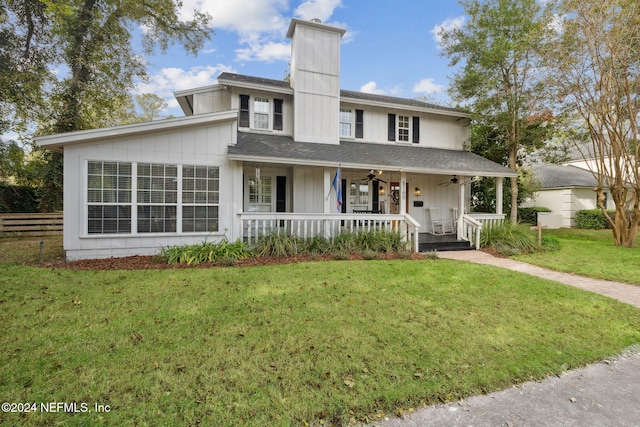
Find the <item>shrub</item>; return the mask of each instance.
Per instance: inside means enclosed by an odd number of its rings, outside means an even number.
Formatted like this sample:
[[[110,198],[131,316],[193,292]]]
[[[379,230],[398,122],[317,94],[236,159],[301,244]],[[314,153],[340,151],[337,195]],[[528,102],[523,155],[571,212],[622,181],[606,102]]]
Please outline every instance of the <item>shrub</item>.
[[[184,263],[185,264],[198,264],[208,262],[221,263],[225,265],[233,265],[238,260],[248,258],[254,255],[253,252],[245,242],[239,240],[230,244],[225,238],[218,243],[210,242],[206,241],[200,244],[169,247],[163,249],[159,255],[159,258],[170,264]]]
[[[550,208],[542,207],[535,206],[537,207],[524,207],[518,209],[518,217],[520,222],[528,224],[537,225],[537,212],[552,212]]]
[[[508,256],[520,253],[528,253],[538,249],[538,245],[533,239],[527,227],[522,224],[513,224],[507,220],[502,223],[494,226],[484,227],[482,229],[480,240],[481,246],[491,248],[495,250],[500,254]]]
[[[603,212],[599,209],[593,209],[589,210],[580,210],[576,212],[575,222],[577,228],[586,229],[605,229],[610,228],[609,224],[605,218]],[[614,217],[616,211],[610,210],[606,212],[611,216]]]
[[[9,185],[9,184],[0,183],[0,213],[31,213],[38,212],[38,200],[36,192],[36,189],[26,186]]]
[[[313,255],[320,254],[344,254],[359,253],[364,254],[369,252],[378,253],[396,253],[407,250],[401,234],[397,232],[375,231],[353,233],[349,232],[342,232],[330,240],[319,236],[303,239],[299,239],[289,235],[275,233],[260,238],[254,248],[257,256],[280,257],[293,256],[299,254],[309,254]]]
[[[261,237],[254,248],[257,255],[267,257],[276,257],[274,258],[283,257],[294,256],[298,254],[298,242],[296,237],[285,234],[273,233],[268,235]]]

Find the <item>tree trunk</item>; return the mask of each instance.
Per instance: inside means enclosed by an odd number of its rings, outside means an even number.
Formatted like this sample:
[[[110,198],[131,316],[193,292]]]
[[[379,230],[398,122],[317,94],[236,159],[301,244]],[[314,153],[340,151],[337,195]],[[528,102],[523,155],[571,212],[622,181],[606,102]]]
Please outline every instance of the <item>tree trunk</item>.
[[[518,216],[518,204],[517,200],[518,196],[518,177],[510,177],[511,191],[511,200],[510,219],[511,223],[516,224]],[[517,171],[517,146],[512,146],[509,153],[509,166],[512,170]]]

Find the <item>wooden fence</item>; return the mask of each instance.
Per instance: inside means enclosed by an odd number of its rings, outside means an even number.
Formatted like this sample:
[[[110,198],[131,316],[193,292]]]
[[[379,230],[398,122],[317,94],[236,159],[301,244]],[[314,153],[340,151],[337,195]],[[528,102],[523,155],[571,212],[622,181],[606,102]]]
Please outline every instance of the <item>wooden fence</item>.
[[[20,235],[41,236],[62,234],[63,228],[63,212],[55,212],[53,213],[28,213],[0,214],[0,234],[15,233]]]

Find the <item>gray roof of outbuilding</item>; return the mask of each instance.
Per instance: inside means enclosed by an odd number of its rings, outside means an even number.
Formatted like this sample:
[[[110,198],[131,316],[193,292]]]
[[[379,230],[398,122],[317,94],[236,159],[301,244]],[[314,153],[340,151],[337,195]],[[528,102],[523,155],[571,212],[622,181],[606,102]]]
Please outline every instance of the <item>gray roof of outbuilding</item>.
[[[542,189],[576,187],[593,187],[597,185],[597,181],[590,171],[575,166],[567,165],[546,164],[540,163],[535,163],[530,165],[536,178],[540,181]]]
[[[399,106],[438,110],[457,113],[466,117],[469,113],[461,109],[446,107],[424,102],[414,99],[387,96],[347,90],[340,90],[341,98],[345,98],[357,101],[370,102],[377,102],[391,104],[395,104]],[[278,80],[248,76],[232,73],[224,72],[217,79],[226,82],[232,82],[248,84],[255,84],[280,89],[290,89],[290,81]]]
[[[242,132],[238,132],[237,145],[228,147],[228,155],[231,160],[238,160],[305,165],[338,166],[367,169],[403,170],[410,172],[475,176],[500,176],[505,177],[518,175],[510,169],[470,152],[404,145],[343,141],[338,144],[304,143],[295,141],[289,136],[270,135]]]

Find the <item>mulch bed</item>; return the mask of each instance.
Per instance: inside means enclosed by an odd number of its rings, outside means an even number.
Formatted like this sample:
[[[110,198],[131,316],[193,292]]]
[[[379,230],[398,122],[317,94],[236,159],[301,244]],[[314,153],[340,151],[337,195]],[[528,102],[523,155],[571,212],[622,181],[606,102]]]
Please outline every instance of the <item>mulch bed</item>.
[[[209,268],[230,267],[225,264],[204,263],[195,265],[179,264],[167,264],[156,256],[131,256],[127,257],[75,261],[69,262],[52,262],[44,264],[40,263],[34,265],[50,267],[51,268],[68,268],[74,270],[90,270],[94,271],[103,270],[122,270],[173,269],[196,268]],[[241,267],[286,264],[305,262],[324,261],[334,260],[334,257],[330,255],[296,255],[298,256],[280,258],[268,257],[254,257],[236,261],[233,267]],[[379,254],[377,259],[387,260],[402,259],[396,254]],[[358,254],[351,254],[348,260],[363,260],[364,258]],[[411,259],[422,259],[423,255],[419,253],[415,253],[411,255]]]

